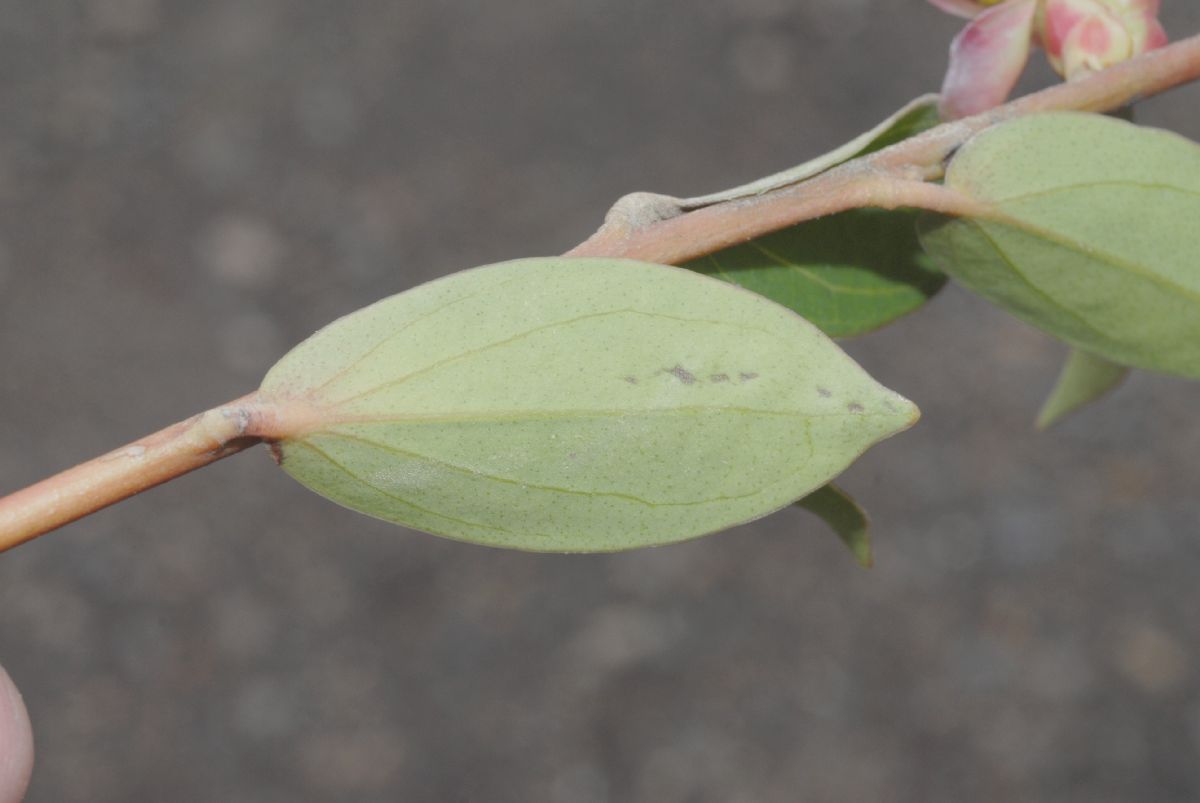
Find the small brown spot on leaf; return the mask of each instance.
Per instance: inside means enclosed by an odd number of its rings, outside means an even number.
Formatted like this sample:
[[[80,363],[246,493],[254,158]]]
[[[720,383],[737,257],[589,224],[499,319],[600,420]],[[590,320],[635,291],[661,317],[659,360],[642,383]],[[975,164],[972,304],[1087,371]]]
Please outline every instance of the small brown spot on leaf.
[[[857,402],[852,402],[847,405],[847,410],[852,413],[862,413],[866,411],[863,405]]]
[[[829,398],[833,396],[832,392],[827,389],[822,387],[818,387],[817,390],[818,394],[823,398]]]
[[[725,373],[718,373],[710,376],[710,381],[713,383],[726,383],[730,382],[730,376]]]
[[[629,384],[634,385],[638,384],[638,379],[634,376],[626,376],[623,380]]]
[[[741,372],[739,375],[742,382],[748,382],[758,378],[759,374],[755,372]]]
[[[683,383],[687,385],[696,384],[696,376],[680,365],[678,364],[672,368],[666,371],[679,379]]]

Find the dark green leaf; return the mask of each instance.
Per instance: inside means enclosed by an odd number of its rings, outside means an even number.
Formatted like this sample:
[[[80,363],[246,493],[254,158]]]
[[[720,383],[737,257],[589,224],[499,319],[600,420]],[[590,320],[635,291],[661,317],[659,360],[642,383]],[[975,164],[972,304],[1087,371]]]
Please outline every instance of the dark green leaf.
[[[684,267],[734,283],[774,300],[810,320],[831,337],[848,337],[872,331],[918,308],[941,289],[946,279],[923,254],[915,230],[916,213],[910,210],[857,209],[821,219],[810,221],[689,262]],[[804,180],[850,159],[863,156],[938,125],[936,97],[919,98],[868,133],[833,152],[798,167],[733,190],[683,202],[684,208],[758,194]]]
[[[917,213],[911,210],[856,209],[798,225],[691,262],[683,266],[736,284],[792,309],[832,337],[848,337],[872,331],[920,307],[945,284],[946,278],[921,251],[915,228]]]
[[[836,485],[830,483],[797,502],[796,505],[818,516],[832,529],[851,551],[860,565],[869,568],[873,565],[873,558],[869,530],[869,520],[865,512],[850,495]]]

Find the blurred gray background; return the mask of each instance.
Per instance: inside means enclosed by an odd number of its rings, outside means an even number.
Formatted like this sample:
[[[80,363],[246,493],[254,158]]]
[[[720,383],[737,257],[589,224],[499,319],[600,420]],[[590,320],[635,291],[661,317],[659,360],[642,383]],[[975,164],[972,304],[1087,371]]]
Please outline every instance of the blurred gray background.
[[[0,557],[0,657],[26,694],[41,750],[29,801],[414,801],[548,803],[783,801],[1192,801],[1200,799],[1200,420],[1200,386],[1140,373],[1104,403],[1046,435],[1030,423],[1057,370],[1064,348],[953,287],[918,315],[847,347],[873,374],[924,408],[920,426],[870,452],[844,480],[875,516],[878,568],[863,572],[816,520],[796,510],[686,545],[622,555],[567,557],[506,553],[411,533],[346,512],[296,486],[257,449]],[[961,24],[917,0],[74,0],[0,0],[0,488],[12,489],[248,391],[287,348],[335,317],[421,281],[476,264],[563,251],[589,234],[614,198],[633,189],[695,195],[800,162],[841,142],[940,81],[948,40]],[[1194,87],[1145,105],[1142,119],[1200,138],[1200,93]],[[1166,0],[1164,18],[1174,36],[1200,31],[1200,5]]]

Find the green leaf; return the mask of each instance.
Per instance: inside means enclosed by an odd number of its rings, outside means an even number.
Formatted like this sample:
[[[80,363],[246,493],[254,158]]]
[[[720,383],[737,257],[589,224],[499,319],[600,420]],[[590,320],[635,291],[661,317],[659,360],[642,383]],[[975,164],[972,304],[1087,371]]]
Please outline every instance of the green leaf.
[[[951,162],[944,183],[974,207],[968,217],[930,219],[923,226],[922,242],[939,266],[958,281],[1021,318],[1087,352],[1115,363],[1200,379],[1200,146],[1173,133],[1140,127],[1108,117],[1075,113],[1053,113],[1026,117],[990,128],[968,142]]]
[[[273,409],[283,436],[275,448],[285,470],[313,490],[355,510],[432,533],[489,545],[541,551],[608,551],[675,542],[746,522],[788,505],[828,482],[871,445],[913,424],[917,414],[914,405],[878,384],[817,330],[789,311],[751,293],[679,269],[622,260],[548,258],[523,260],[462,272],[381,301],[328,326],[287,354],[265,377],[259,399]]]
[[[1129,373],[1129,369],[1078,349],[1072,349],[1057,380],[1055,387],[1043,406],[1035,424],[1040,429],[1046,429],[1081,408],[1105,395],[1122,382]]]
[[[943,287],[947,279],[922,252],[916,231],[917,213],[911,210],[856,209],[801,224],[687,263],[685,267],[743,287],[780,303],[809,320],[831,337],[848,337],[868,333],[920,307]]]
[[[916,231],[917,214],[911,210],[856,209],[798,225],[689,262],[684,267],[734,283],[765,296],[799,313],[832,337],[849,337],[875,330],[920,307],[945,285],[946,277],[923,255]],[[798,167],[725,192],[681,202],[687,208],[754,195],[802,181],[850,159],[861,157],[939,124],[936,95],[916,99],[880,125],[837,150]]]
[[[830,483],[797,502],[796,505],[805,509],[819,517],[833,530],[851,551],[861,566],[868,568],[874,565],[869,530],[869,519],[865,512],[852,497],[839,487]]]

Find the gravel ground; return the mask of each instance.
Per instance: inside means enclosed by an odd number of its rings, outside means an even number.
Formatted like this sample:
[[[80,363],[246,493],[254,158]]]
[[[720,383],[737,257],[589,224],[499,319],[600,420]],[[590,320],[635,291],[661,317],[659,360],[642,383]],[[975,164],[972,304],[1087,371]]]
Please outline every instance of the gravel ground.
[[[1107,401],[1045,435],[1030,426],[1064,348],[953,287],[918,315],[847,347],[871,372],[924,408],[920,427],[871,451],[845,479],[876,520],[878,568],[863,572],[816,522],[796,510],[686,545],[623,555],[568,557],[504,553],[404,531],[348,513],[295,486],[258,450],[162,488],[0,558],[0,657],[26,694],[41,749],[30,803],[177,801],[414,801],[548,803],[784,801],[1179,803],[1200,799],[1200,524],[1198,386],[1139,373]],[[508,0],[305,0],[2,0],[0,21],[0,488],[14,488],[249,390],[284,350],[336,316],[430,278],[477,264],[564,250],[591,232],[613,199],[630,190],[704,193],[796,163],[843,141],[939,81],[955,21],[914,0]],[[1145,105],[1144,119],[1200,138],[1196,88]],[[1166,22],[1177,35],[1200,30],[1200,5],[1166,0]]]

